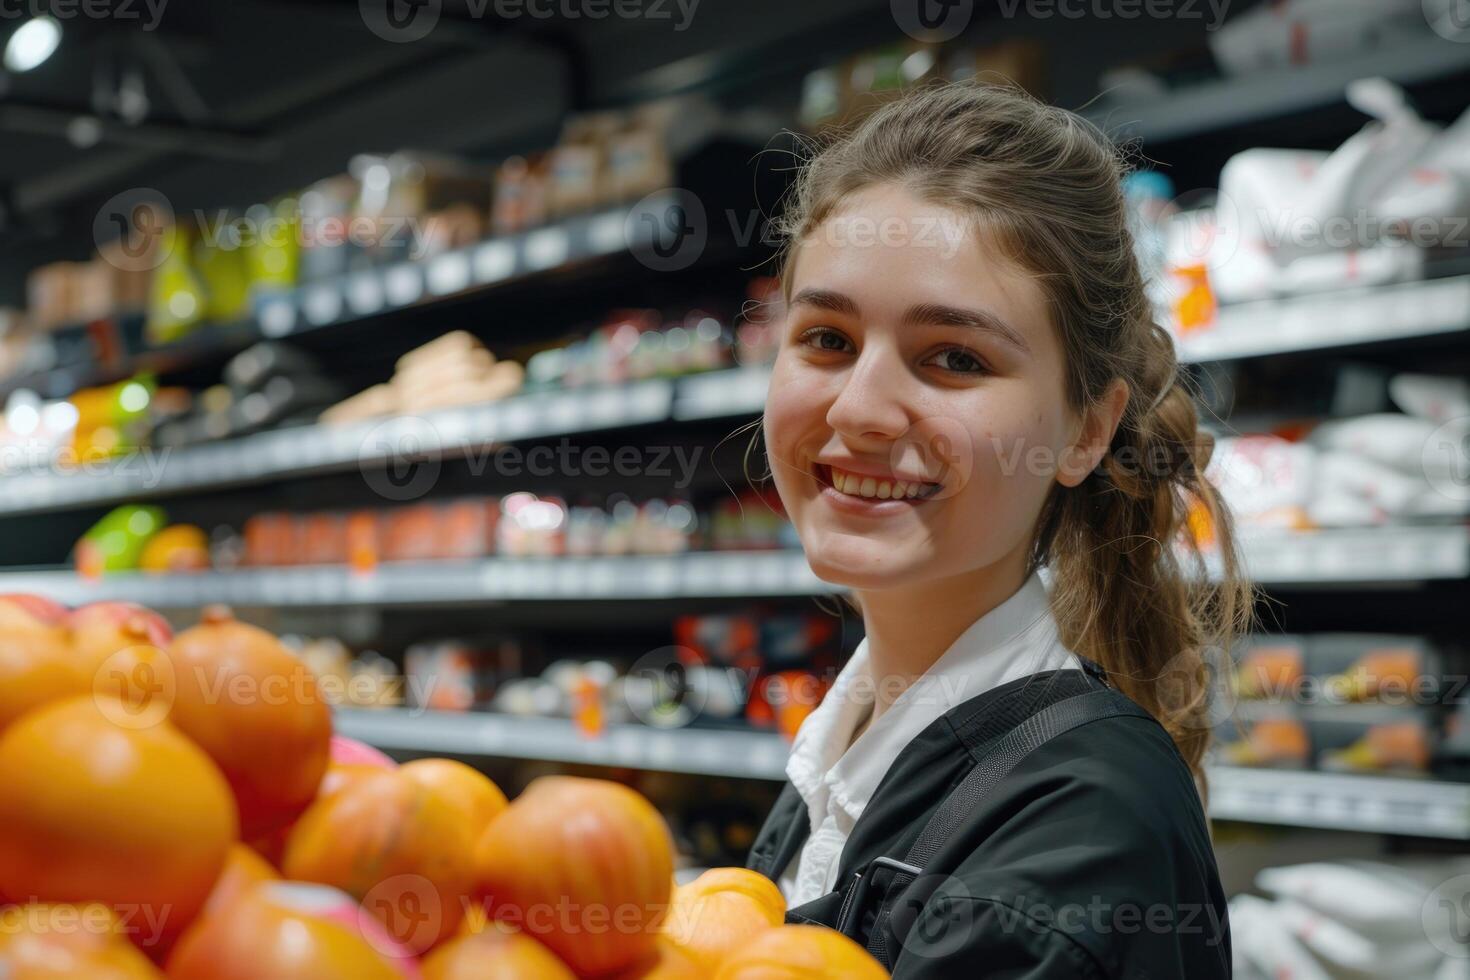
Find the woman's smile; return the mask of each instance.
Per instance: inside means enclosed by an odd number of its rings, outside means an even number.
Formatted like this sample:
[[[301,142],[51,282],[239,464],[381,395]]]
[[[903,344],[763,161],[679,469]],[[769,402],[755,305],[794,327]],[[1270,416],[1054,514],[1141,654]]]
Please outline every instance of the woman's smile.
[[[942,488],[942,484],[914,479],[905,480],[892,475],[863,474],[829,464],[817,463],[812,470],[819,487],[818,498],[839,512],[856,516],[882,518],[911,511],[928,503]]]

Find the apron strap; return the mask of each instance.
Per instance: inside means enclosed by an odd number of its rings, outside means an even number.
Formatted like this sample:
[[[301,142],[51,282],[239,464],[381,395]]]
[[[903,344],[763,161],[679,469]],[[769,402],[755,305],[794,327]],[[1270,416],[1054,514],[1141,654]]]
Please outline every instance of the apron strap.
[[[1111,717],[1132,716],[1153,720],[1149,713],[1117,690],[1104,687],[1057,702],[1029,717],[997,741],[941,803],[901,862],[881,857],[855,876],[842,925],[856,926],[861,924],[862,910],[858,897],[868,889],[857,887],[861,878],[875,870],[880,862],[894,871],[867,939],[867,949],[890,970],[898,951],[890,945],[890,936],[901,943],[921,911],[928,896],[923,894],[905,904],[904,914],[894,922],[894,901],[925,872],[942,848],[967,821],[983,800],[1027,755],[1051,739],[1086,724]],[[1099,677],[1089,671],[1095,681]]]

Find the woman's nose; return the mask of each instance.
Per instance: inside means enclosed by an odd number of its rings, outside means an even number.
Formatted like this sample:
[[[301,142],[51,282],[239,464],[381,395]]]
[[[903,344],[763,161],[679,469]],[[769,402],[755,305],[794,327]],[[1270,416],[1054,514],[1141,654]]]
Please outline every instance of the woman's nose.
[[[904,367],[897,358],[876,347],[869,347],[858,358],[841,383],[841,387],[827,414],[827,423],[837,433],[855,438],[869,437],[896,439],[906,431],[910,420],[903,402]]]

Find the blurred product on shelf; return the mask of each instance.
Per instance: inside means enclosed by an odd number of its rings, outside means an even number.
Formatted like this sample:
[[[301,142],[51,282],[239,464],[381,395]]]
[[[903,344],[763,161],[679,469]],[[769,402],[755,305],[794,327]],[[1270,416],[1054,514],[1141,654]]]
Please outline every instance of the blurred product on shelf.
[[[1266,6],[1242,11],[1205,36],[1219,66],[1227,75],[1248,75],[1257,71],[1334,62],[1428,37],[1427,19],[1439,12],[1448,13],[1455,0],[1281,0]]]
[[[1230,302],[1358,285],[1371,285],[1421,278],[1428,250],[1447,245],[1465,251],[1464,230],[1452,216],[1464,214],[1470,191],[1470,112],[1448,130],[1426,122],[1415,114],[1402,90],[1379,78],[1349,85],[1348,100],[1376,120],[1331,153],[1252,148],[1226,162],[1220,177],[1219,236],[1209,254],[1212,286],[1223,302]]]
[[[60,262],[38,267],[31,271],[27,280],[26,315],[30,325],[41,331],[51,331],[60,327],[141,312],[148,306],[154,254],[168,243],[157,234],[140,236],[140,241],[125,243],[120,240],[103,244],[89,262]],[[158,230],[163,219],[159,212],[144,208],[132,214],[134,222],[146,228]]]
[[[850,125],[884,102],[893,99],[909,87],[942,79],[1006,79],[1043,98],[1049,88],[1044,47],[1033,39],[1010,39],[1003,42],[978,48],[958,42],[942,45],[919,41],[904,41],[868,50],[810,72],[804,81],[798,119],[809,130],[839,129]]]
[[[404,652],[404,670],[410,707],[443,711],[464,711],[484,709],[489,706],[495,690],[505,679],[519,674],[523,651],[515,637],[476,640],[473,644],[460,640],[450,639],[415,643]]]
[[[58,422],[62,424],[71,419],[70,452],[65,462],[75,465],[121,455],[135,450],[146,441],[149,410],[157,388],[152,376],[141,376],[118,384],[78,391],[68,400],[75,411],[58,414]]]
[[[172,412],[157,412],[153,422],[150,443],[157,448],[183,447],[275,428],[313,423],[322,409],[341,398],[343,389],[309,353],[277,341],[264,341],[236,355],[224,366],[222,383],[193,396]]]
[[[396,664],[375,651],[365,650],[355,656],[341,640],[332,637],[310,638],[284,634],[280,641],[307,665],[316,676],[324,696],[334,705],[367,708],[381,708],[401,706],[405,701],[405,685],[403,676]]]
[[[350,564],[367,568],[380,562],[458,560],[486,557],[658,555],[692,551],[701,540],[698,516],[688,501],[655,497],[638,504],[624,494],[614,494],[602,504],[583,502],[569,508],[562,498],[519,491],[500,497],[469,497],[376,510],[298,514],[271,512],[256,514],[245,522],[242,565],[259,566]]]
[[[317,247],[342,249],[338,274],[364,262],[375,265],[423,258],[482,239],[492,194],[490,169],[440,155],[403,151],[385,155],[361,154],[351,159],[348,169],[356,185],[356,198],[347,227],[354,232],[347,240],[357,247],[348,251],[339,243],[317,242]],[[319,276],[333,267],[330,260],[314,260],[312,271]]]
[[[1324,527],[1358,527],[1464,517],[1467,502],[1441,489],[1460,478],[1458,449],[1470,435],[1470,401],[1458,379],[1402,374],[1394,376],[1387,387],[1390,397],[1406,414],[1385,413],[1294,423],[1272,432],[1220,438],[1207,470],[1242,525],[1304,529]]]
[[[123,505],[110,511],[82,535],[74,548],[74,563],[83,576],[94,577],[106,573],[136,570],[151,539],[164,528],[167,520],[165,512],[157,506]]]
[[[1459,696],[1438,650],[1423,637],[1356,633],[1254,635],[1240,643],[1224,695],[1234,699],[1231,715],[1216,727],[1215,758],[1228,765],[1381,773],[1425,773],[1431,769],[1442,706]]]
[[[1266,980],[1288,976],[1302,980],[1335,980],[1360,977],[1409,977],[1448,980],[1463,976],[1463,911],[1470,896],[1470,861],[1462,857],[1441,855],[1431,858],[1396,857],[1385,861],[1356,860],[1312,863],[1262,869],[1255,877],[1255,888],[1264,895],[1242,893],[1230,899],[1228,912],[1238,980]]]
[[[211,565],[210,537],[203,529],[194,525],[178,524],[163,527],[146,542],[138,561],[138,567],[141,571],[155,573],[172,573],[207,570]]]
[[[526,363],[527,387],[531,390],[569,389],[590,385],[614,384],[654,377],[672,377],[732,366],[733,335],[718,319],[701,311],[691,311],[681,323],[664,324],[658,312],[650,310],[615,311],[588,339],[535,353]]]
[[[382,416],[413,414],[443,408],[500,400],[519,391],[525,378],[525,369],[515,361],[500,361],[471,334],[462,330],[448,333],[402,356],[390,381],[367,389],[325,410],[320,420],[328,425],[348,424]]]
[[[570,719],[584,736],[601,736],[608,725],[644,724],[659,728],[677,728],[692,724],[705,727],[774,730],[790,739],[835,677],[840,652],[838,631],[830,618],[812,613],[778,613],[761,607],[735,613],[686,615],[673,620],[673,645],[640,655],[589,649],[579,654],[574,645],[527,633],[432,639],[413,643],[403,652],[406,704],[413,708],[451,712],[489,711],[514,716]],[[333,674],[341,674],[346,650],[333,648]]]
[[[708,519],[707,547],[711,550],[759,550],[798,549],[802,546],[773,487],[769,486],[762,491],[746,488],[733,497],[723,495],[717,502]]]

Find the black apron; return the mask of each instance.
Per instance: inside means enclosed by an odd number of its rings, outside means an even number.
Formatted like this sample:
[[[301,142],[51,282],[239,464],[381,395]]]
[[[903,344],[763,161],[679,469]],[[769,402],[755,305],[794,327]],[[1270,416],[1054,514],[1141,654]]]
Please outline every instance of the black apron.
[[[863,945],[897,977],[971,977],[1229,978],[1229,928],[1205,819],[1191,777],[1170,736],[1144,709],[1107,684],[1103,670],[1084,659],[1084,670],[1049,671],[1013,681],[951,709],[906,746],[875,791],[843,849],[836,890],[788,911],[786,921],[834,927]],[[788,782],[751,849],[748,866],[775,880],[799,852],[811,829],[805,803]],[[1151,812],[1143,821],[1127,815],[1135,805]],[[1061,852],[1080,847],[1074,870]],[[1092,827],[1077,842],[1073,835],[1083,823]]]

